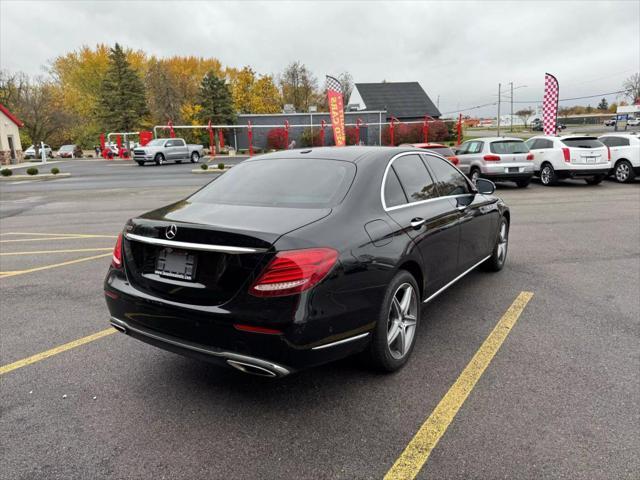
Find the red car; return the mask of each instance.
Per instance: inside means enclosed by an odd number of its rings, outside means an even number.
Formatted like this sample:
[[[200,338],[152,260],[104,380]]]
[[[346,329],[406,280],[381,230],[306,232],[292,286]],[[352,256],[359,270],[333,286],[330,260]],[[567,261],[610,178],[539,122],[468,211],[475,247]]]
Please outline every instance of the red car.
[[[428,150],[441,155],[448,159],[453,165],[459,165],[459,159],[455,155],[454,151],[449,147],[445,145],[436,143],[416,143],[412,144],[404,144],[400,146],[409,146],[422,149]]]

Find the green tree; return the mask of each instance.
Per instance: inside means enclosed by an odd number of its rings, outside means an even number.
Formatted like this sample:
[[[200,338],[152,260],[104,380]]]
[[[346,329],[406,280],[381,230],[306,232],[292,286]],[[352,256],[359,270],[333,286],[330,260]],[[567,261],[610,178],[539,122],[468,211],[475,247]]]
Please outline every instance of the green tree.
[[[122,47],[116,43],[114,48],[110,50],[108,68],[100,87],[97,115],[101,122],[103,129],[121,131],[133,131],[148,113],[145,88],[143,81],[131,66]]]
[[[599,111],[600,110],[604,111],[608,110],[609,106],[607,101],[606,98],[602,98],[602,99],[598,105],[597,107]]]
[[[202,80],[197,99],[198,104],[201,108],[198,112],[198,117],[204,124],[210,120],[215,124],[231,124],[235,122],[235,116],[231,91],[224,79],[218,77],[213,69],[207,73]]]

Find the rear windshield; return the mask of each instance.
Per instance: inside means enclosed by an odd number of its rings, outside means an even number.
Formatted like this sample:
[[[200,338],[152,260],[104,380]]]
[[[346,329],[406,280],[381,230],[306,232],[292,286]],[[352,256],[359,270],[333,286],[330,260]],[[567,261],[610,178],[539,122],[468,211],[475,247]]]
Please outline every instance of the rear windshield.
[[[448,147],[425,147],[426,150],[437,153],[445,157],[454,156],[454,152]]]
[[[504,141],[498,141],[490,143],[490,152],[497,154],[511,154],[528,153],[529,149],[527,145],[523,141],[515,140],[506,140]]]
[[[216,204],[226,204],[300,208],[325,208],[334,206],[341,202],[348,190],[355,175],[355,164],[343,161],[299,158],[297,159],[277,159],[248,161],[237,165],[197,192],[191,197],[191,201]]]
[[[604,146],[600,141],[593,137],[573,137],[575,138],[563,139],[562,143],[569,147],[582,148],[598,148]]]

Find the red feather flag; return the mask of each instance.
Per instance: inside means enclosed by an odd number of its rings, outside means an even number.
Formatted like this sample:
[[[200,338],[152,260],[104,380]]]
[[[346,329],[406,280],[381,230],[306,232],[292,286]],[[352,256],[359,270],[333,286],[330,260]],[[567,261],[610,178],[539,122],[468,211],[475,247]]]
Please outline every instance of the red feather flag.
[[[344,104],[342,86],[340,82],[335,78],[330,76],[326,76],[326,86],[329,109],[333,129],[335,145],[338,146],[345,146],[346,144],[345,124],[344,115]]]

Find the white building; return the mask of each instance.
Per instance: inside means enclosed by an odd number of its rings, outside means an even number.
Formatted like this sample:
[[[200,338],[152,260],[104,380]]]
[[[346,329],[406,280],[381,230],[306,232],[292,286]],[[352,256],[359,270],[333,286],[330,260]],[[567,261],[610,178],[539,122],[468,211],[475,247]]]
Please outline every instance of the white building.
[[[4,105],[0,104],[0,165],[4,165],[21,161],[23,157],[22,148],[19,133],[19,128],[23,126],[23,123],[8,110]]]

